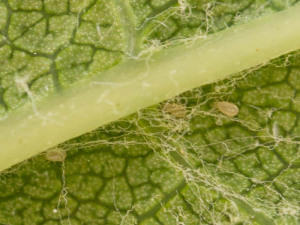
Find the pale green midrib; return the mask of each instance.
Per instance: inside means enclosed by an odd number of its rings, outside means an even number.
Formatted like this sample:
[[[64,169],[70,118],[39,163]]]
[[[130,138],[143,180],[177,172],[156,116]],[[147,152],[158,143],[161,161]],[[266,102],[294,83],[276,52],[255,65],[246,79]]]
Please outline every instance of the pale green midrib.
[[[152,55],[150,61],[141,61],[127,60],[109,70],[95,76],[90,80],[85,80],[60,93],[55,94],[46,99],[36,102],[38,114],[51,120],[46,121],[36,116],[33,112],[30,104],[11,113],[10,117],[0,123],[0,171],[9,167],[53,146],[134,112],[140,109],[154,104],[200,85],[219,80],[229,75],[257,65],[288,52],[300,49],[300,6],[253,21],[246,24],[228,29],[217,34],[205,41],[196,40],[193,44],[160,51]],[[90,85],[91,82],[100,82],[103,83]]]

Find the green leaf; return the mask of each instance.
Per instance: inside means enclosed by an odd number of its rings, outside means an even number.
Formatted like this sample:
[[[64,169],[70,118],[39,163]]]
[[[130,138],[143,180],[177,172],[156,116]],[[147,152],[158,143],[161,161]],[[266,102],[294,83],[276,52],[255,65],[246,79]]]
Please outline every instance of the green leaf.
[[[299,121],[299,77],[300,59],[296,52],[285,54],[299,49],[299,6],[293,7],[298,1],[224,1],[220,2],[159,0],[146,1],[70,0],[9,0],[0,2],[0,24],[2,40],[0,50],[1,69],[0,112],[3,118],[0,124],[0,166],[2,170],[35,154],[35,156],[2,172],[0,178],[0,224],[206,224],[299,224]],[[55,148],[57,153],[66,150],[66,160],[50,161],[46,153],[39,153],[48,148]],[[237,116],[229,116],[217,105],[221,101],[230,102],[239,108]]]

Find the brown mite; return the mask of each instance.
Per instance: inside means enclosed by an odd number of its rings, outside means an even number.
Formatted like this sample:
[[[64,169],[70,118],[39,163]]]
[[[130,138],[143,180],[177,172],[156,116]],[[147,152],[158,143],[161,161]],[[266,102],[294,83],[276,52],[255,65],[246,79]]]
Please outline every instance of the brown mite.
[[[164,106],[164,110],[174,116],[178,118],[182,118],[186,116],[187,112],[186,107],[183,105],[181,105],[173,103],[168,103]]]
[[[239,111],[239,108],[234,104],[229,102],[225,102],[224,101],[220,102],[216,102],[215,104],[215,107],[223,113],[228,116],[231,116],[232,117],[237,115]]]
[[[57,162],[64,162],[65,159],[67,155],[65,150],[64,150],[60,148],[56,148],[54,149],[48,150],[45,155],[46,159],[50,161]]]

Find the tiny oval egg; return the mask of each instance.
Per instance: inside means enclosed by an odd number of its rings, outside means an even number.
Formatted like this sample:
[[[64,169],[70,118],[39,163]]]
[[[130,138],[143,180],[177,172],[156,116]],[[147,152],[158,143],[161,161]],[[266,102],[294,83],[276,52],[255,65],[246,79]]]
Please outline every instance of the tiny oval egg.
[[[186,108],[185,106],[173,103],[169,104],[167,104],[164,106],[164,110],[174,116],[180,118],[185,117],[187,112],[186,113]]]
[[[67,155],[66,156],[66,151],[62,149],[58,148],[54,149],[53,149],[46,152],[46,159],[50,161],[57,162],[63,162],[65,159]]]
[[[228,102],[218,102],[217,101],[216,106],[220,111],[228,116],[231,116],[232,117],[238,114],[239,110],[239,109],[235,104]]]

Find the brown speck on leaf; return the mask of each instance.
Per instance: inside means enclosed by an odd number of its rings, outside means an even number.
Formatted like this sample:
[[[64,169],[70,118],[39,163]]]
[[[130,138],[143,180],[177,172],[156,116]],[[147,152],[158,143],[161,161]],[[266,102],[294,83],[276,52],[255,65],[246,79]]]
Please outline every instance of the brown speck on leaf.
[[[164,110],[174,116],[180,118],[185,117],[187,113],[186,108],[184,105],[181,105],[173,103],[168,103],[164,106]]]
[[[228,102],[224,102],[224,101],[222,102],[217,102],[215,103],[215,107],[220,110],[220,111],[228,116],[231,116],[232,117],[237,115],[239,111],[239,109],[235,104]]]
[[[66,156],[66,151],[60,148],[57,148],[50,150],[46,152],[46,159],[50,161],[57,162],[63,162],[65,159],[67,155]]]

